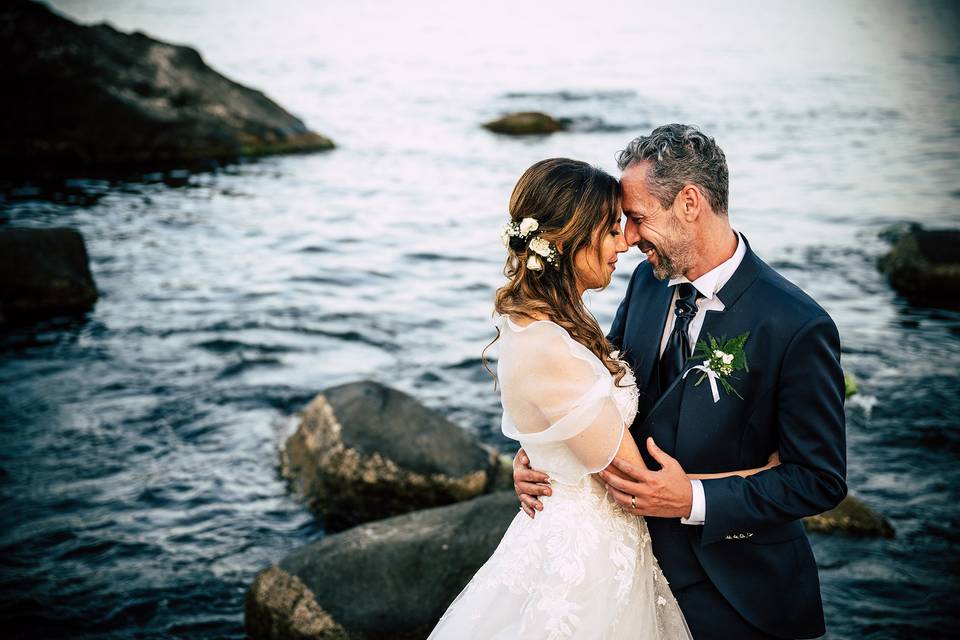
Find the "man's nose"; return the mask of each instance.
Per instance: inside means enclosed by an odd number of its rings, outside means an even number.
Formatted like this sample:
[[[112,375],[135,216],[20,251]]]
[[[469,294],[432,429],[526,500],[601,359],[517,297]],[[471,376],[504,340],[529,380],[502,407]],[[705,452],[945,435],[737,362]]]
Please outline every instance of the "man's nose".
[[[624,239],[628,246],[636,246],[639,242],[641,238],[638,225],[632,221],[628,219],[624,229]]]

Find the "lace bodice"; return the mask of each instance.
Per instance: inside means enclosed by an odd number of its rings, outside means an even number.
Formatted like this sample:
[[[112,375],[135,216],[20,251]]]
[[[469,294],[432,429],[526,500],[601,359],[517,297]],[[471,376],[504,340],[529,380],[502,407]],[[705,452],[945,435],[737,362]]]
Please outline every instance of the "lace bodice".
[[[596,356],[553,322],[538,321],[524,327],[500,316],[501,350],[498,366],[503,407],[503,432],[523,444],[533,467],[551,475],[551,495],[541,497],[544,508],[532,519],[520,510],[494,552],[444,613],[427,640],[636,640],[692,640],[686,623],[654,556],[646,520],[623,510],[593,473],[609,464],[637,411],[637,389],[628,365],[618,388],[611,374]]]
[[[626,362],[618,360],[625,374],[618,384],[599,358],[556,323],[542,319],[525,326],[518,325],[507,316],[496,316],[501,339],[498,369],[503,409],[502,431],[506,436],[519,441],[529,456],[532,467],[544,472],[560,483],[576,485],[587,475],[607,467],[615,455],[625,432],[636,416],[638,393],[632,370]]]

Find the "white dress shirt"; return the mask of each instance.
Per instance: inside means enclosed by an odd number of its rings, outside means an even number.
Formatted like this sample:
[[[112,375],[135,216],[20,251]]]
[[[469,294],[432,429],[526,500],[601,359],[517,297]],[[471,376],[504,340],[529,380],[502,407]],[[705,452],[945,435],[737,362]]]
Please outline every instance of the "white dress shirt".
[[[692,356],[707,311],[723,311],[725,306],[716,294],[727,282],[739,266],[746,252],[746,244],[737,231],[737,247],[733,255],[728,259],[692,282],[683,276],[671,279],[668,283],[674,290],[660,344],[660,356],[664,352],[674,325],[676,314],[672,312],[675,307],[678,294],[676,285],[689,281],[703,297],[696,299],[697,312],[688,327],[689,344]],[[705,497],[702,482],[696,478],[691,481],[693,498],[691,513],[688,518],[681,518],[682,524],[701,525],[705,523]]]

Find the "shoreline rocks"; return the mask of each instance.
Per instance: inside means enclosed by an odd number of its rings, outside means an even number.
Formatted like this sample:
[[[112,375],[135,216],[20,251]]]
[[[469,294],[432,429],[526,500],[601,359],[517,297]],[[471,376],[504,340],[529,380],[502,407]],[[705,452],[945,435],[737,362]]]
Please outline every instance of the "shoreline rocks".
[[[89,267],[88,256],[82,234],[71,228],[60,227],[45,229],[18,228],[0,231],[0,326],[26,323],[59,315],[83,313],[93,307],[99,295]]]
[[[848,494],[837,507],[825,513],[805,518],[804,523],[808,532],[821,533],[840,533],[863,536],[878,536],[884,538],[895,538],[895,531],[888,520],[874,511],[859,499]]]
[[[426,637],[446,608],[495,550],[505,531],[521,511],[512,488],[512,457],[493,453],[474,442],[467,433],[404,394],[372,382],[359,382],[326,389],[308,405],[296,433],[289,438],[284,455],[284,474],[305,489],[308,499],[326,518],[341,526],[365,519],[371,520],[299,548],[256,575],[245,597],[245,622],[247,634],[256,640],[322,639],[331,640],[417,640]],[[851,495],[832,511],[804,519],[806,530],[815,533],[894,537],[891,523]],[[439,500],[456,503],[421,508]],[[375,519],[400,510],[400,515]]]
[[[209,67],[195,49],[159,41],[141,32],[124,33],[105,23],[88,26],[75,24],[40,3],[13,1],[0,7],[0,56],[10,63],[0,66],[0,81],[16,90],[0,107],[0,171],[11,174],[103,171],[134,167],[157,168],[215,160],[230,161],[241,157],[324,150],[334,146],[331,140],[308,129],[303,123],[259,91],[237,84]]]
[[[914,224],[905,229],[889,229],[881,235],[894,243],[890,252],[879,260],[878,267],[886,275],[891,286],[912,304],[949,309],[960,309],[960,229],[925,229],[920,225]]]
[[[360,523],[431,507],[458,502],[489,492],[498,483],[504,483],[501,458],[495,451],[479,444],[465,431],[407,395],[374,382],[357,382],[326,389],[305,408],[299,428],[287,441],[281,456],[282,474],[296,485],[312,509],[322,517],[329,530],[341,530]]]
[[[526,135],[543,135],[566,130],[567,126],[564,122],[556,119],[542,112],[517,112],[508,114],[495,120],[484,123],[483,127],[494,133],[517,136]]]
[[[245,613],[247,633],[258,640],[306,637],[288,633],[291,628],[302,634],[305,629],[322,630],[322,638],[348,637],[362,640],[425,638],[446,608],[495,549],[510,523],[519,513],[515,494],[506,490],[449,506],[427,509],[359,526],[345,532],[328,536],[283,558],[279,563],[259,572],[247,594]]]

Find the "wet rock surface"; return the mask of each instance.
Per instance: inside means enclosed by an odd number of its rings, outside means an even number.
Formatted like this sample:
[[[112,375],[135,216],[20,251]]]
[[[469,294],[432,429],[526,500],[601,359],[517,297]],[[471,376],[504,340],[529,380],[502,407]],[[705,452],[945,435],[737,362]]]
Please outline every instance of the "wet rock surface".
[[[505,482],[499,455],[476,441],[464,430],[405,394],[374,382],[358,382],[331,388],[318,395],[304,410],[299,428],[288,440],[282,453],[283,474],[294,483],[313,509],[322,517],[329,530],[341,530],[360,523],[430,507],[453,503],[480,495]]]
[[[65,171],[92,171],[134,166],[145,168],[280,153],[313,151],[333,148],[331,140],[308,129],[305,124],[260,92],[232,81],[209,67],[195,49],[159,41],[141,32],[124,33],[105,23],[91,26],[81,26],[55,13],[42,4],[15,0],[0,6],[0,82],[12,90],[0,105],[0,171],[12,174]]]
[[[890,252],[879,261],[879,267],[886,275],[892,287],[912,304],[950,309],[960,309],[960,229],[927,229],[915,224],[905,229],[889,229],[882,235],[894,243]]]
[[[12,229],[0,231],[0,328],[64,314],[79,314],[91,308],[99,296],[89,267],[87,250],[82,235],[72,228],[51,228],[47,229]]]
[[[513,492],[498,492],[454,505],[424,510],[360,526],[325,538],[290,554],[274,566],[259,573],[247,596],[247,630],[254,639],[300,638],[287,631],[296,627],[289,614],[296,609],[291,603],[303,601],[312,603],[301,619],[318,628],[327,629],[334,625],[357,639],[425,638],[447,607],[494,550],[519,509]]]
[[[855,496],[848,495],[837,507],[820,515],[812,516],[805,519],[806,529],[811,532],[822,533],[841,533],[854,535],[875,536],[886,538],[893,538],[896,533],[888,520],[874,511]]]
[[[540,112],[515,112],[486,123],[482,126],[492,132],[507,135],[543,135],[565,130],[568,126],[562,121]]]

